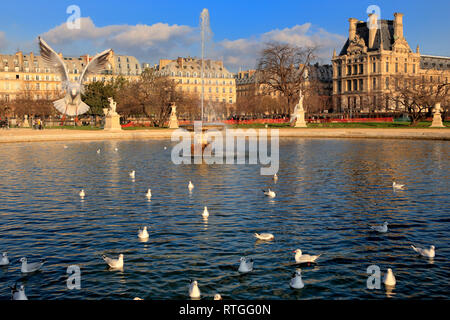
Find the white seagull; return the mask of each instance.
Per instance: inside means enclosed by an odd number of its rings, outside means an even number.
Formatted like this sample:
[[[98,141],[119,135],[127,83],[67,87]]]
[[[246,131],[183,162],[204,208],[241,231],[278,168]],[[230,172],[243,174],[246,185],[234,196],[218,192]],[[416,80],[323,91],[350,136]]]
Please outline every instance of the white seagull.
[[[21,268],[21,272],[24,273],[30,273],[35,272],[41,269],[45,262],[45,259],[42,259],[41,262],[28,263],[26,257],[24,257],[19,260],[22,262]]]
[[[290,287],[294,288],[295,289],[302,289],[304,286],[304,284],[302,280],[301,273],[301,269],[297,269],[295,273],[294,271],[293,277],[290,281]]]
[[[123,258],[123,254],[120,254],[118,259],[116,259],[110,258],[105,255],[102,255],[103,260],[108,264],[110,268],[115,269],[122,269],[124,264]]]
[[[371,229],[378,232],[383,233],[389,232],[388,231],[388,222],[385,221],[382,225],[378,225],[370,226]]]
[[[85,197],[85,193],[84,189],[82,189],[79,194],[80,197],[83,198]]]
[[[203,218],[208,218],[209,216],[209,212],[206,206],[205,205],[204,210],[202,214]]]
[[[135,177],[135,170],[134,170],[130,172],[129,175],[133,180]]]
[[[260,233],[262,234],[255,233],[254,235],[257,239],[262,240],[269,241],[267,240],[272,240],[274,239],[274,235],[270,233]]]
[[[100,154],[101,150],[99,148],[97,151],[97,154]]]
[[[388,268],[383,281],[386,286],[395,286],[396,282],[396,280],[391,268]]]
[[[25,293],[24,285],[20,285],[19,289],[18,287],[17,289],[17,284],[15,284],[14,287],[11,287],[12,300],[28,300],[28,299]]]
[[[149,200],[152,196],[151,189],[148,189],[147,194],[146,192],[146,196]]]
[[[278,179],[278,178],[277,174],[275,173],[273,177],[273,179],[276,183]]]
[[[190,180],[188,186],[189,191],[193,191],[191,190],[194,189],[194,186]]]
[[[302,251],[299,249],[294,250],[296,251],[292,251],[297,254],[295,254],[295,259],[296,263],[312,263],[316,261],[321,255],[322,254],[316,255],[302,254]]]
[[[240,265],[238,271],[242,273],[247,273],[253,271],[253,263],[254,265],[253,259],[246,260],[248,259],[245,257],[241,257],[240,260]]]
[[[117,152],[118,150],[117,146],[114,150]]]
[[[201,292],[200,294],[200,289],[198,287],[198,282],[196,281],[192,281],[192,279],[189,288],[189,294],[190,298],[192,298],[197,299],[195,298],[200,298]]]
[[[435,246],[433,245],[431,245],[430,249],[425,249],[416,247],[412,245],[411,244],[412,249],[416,252],[422,256],[430,258],[434,258],[435,256]]]
[[[9,265],[10,261],[9,263],[9,259],[7,253],[8,252],[3,252],[2,256],[0,260],[0,266],[4,266]]]
[[[149,234],[147,230],[147,226],[142,227],[144,228],[139,228],[138,235],[139,238],[142,239],[147,239],[149,238]]]
[[[267,196],[272,198],[276,197],[276,193],[269,188],[268,191],[263,190],[264,194]]]
[[[215,294],[214,299],[215,300],[222,300],[222,298],[220,294]]]
[[[402,184],[398,184],[394,181],[392,185],[394,189],[403,189],[404,185]]]

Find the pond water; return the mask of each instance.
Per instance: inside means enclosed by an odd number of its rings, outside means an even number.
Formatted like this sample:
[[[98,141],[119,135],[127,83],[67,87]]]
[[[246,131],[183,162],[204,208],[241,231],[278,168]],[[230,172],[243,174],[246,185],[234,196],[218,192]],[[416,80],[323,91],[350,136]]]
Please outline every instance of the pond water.
[[[171,161],[171,141],[163,140],[21,143],[0,145],[0,252],[7,251],[11,261],[9,267],[0,267],[0,299],[10,299],[10,287],[17,281],[24,284],[29,299],[174,299],[188,299],[189,278],[197,280],[204,299],[212,299],[215,293],[220,293],[224,299],[422,299],[449,298],[450,254],[449,238],[450,222],[450,143],[443,141],[333,139],[296,139],[282,138],[280,142],[280,166],[278,183],[268,176],[260,176],[260,165],[174,165]],[[395,290],[367,289],[367,268],[371,265],[379,266],[382,274],[391,267],[397,279]],[[305,287],[300,290],[291,289],[288,283],[296,267],[293,250],[299,248],[306,254],[323,254],[315,265],[300,266]],[[21,274],[18,259],[24,256],[31,262],[44,258],[48,259],[42,271],[25,276]],[[66,283],[70,264],[81,268],[81,289],[68,290]],[[124,253],[124,270],[109,271],[101,255],[116,257]],[[416,256],[410,244],[436,247],[436,257],[432,260]],[[254,272],[242,275],[238,273],[239,259],[244,255],[255,259]],[[150,240],[141,243],[137,237],[138,227],[149,225]],[[389,222],[389,232],[384,234],[373,233],[367,226]],[[276,239],[268,242],[256,241],[253,232],[272,232]],[[270,187],[278,194],[273,200],[266,198],[260,189]],[[406,185],[405,190],[393,191],[392,180]],[[202,218],[203,206],[207,206],[210,214],[208,221]],[[190,179],[196,186],[191,194],[187,187]],[[87,194],[83,201],[78,195],[82,187]],[[149,187],[153,196],[149,202],[145,195]],[[127,173],[136,169],[135,182]]]

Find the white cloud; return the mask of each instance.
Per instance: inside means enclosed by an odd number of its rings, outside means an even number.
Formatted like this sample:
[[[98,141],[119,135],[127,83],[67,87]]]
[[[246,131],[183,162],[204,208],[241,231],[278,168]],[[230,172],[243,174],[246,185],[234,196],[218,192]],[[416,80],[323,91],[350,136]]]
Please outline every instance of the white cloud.
[[[260,35],[260,36],[247,39],[240,39],[232,41],[228,40],[221,41],[217,47],[216,54],[223,57],[225,63],[230,69],[235,70],[240,67],[247,68],[255,68],[256,63],[260,53],[263,48],[265,43],[272,42],[286,43],[291,45],[300,46],[317,46],[317,55],[320,61],[326,64],[331,58],[332,52],[335,47],[338,50],[344,43],[346,39],[344,36],[330,33],[323,29],[314,27],[311,23],[304,23],[306,24],[293,26],[292,28],[286,28],[281,30],[275,29]]]
[[[77,30],[69,30],[65,22],[43,34],[42,37],[57,49],[63,52],[73,54],[83,54],[93,50],[101,51],[108,48],[114,49],[116,53],[135,56],[142,62],[157,63],[160,59],[191,55],[200,56],[199,33],[198,28],[184,25],[170,25],[163,23],[156,23],[152,25],[112,25],[101,27],[95,25],[91,18],[85,16],[81,21],[81,28]],[[225,39],[212,44],[212,48],[208,57],[215,59],[223,59],[225,64],[230,71],[237,71],[239,67],[248,68],[255,68],[259,55],[265,43],[274,41],[299,46],[318,46],[317,54],[321,62],[329,62],[334,48],[338,51],[345,41],[346,37],[336,34],[330,33],[323,29],[314,26],[309,22],[289,28],[272,30],[262,34],[251,37],[234,40]],[[72,52],[79,50],[83,52]]]

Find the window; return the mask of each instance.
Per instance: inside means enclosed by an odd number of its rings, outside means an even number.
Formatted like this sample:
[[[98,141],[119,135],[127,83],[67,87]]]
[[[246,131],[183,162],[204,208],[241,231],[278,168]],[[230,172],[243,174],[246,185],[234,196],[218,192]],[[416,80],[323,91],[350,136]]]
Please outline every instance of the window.
[[[359,67],[359,74],[363,74],[363,64],[360,64]]]
[[[395,63],[395,72],[398,73],[398,63]]]
[[[386,72],[389,72],[389,62],[386,62]]]
[[[353,91],[357,91],[358,89],[358,82],[355,78],[353,81]]]
[[[374,74],[376,71],[376,62],[373,63],[373,68],[372,69],[374,70],[372,70]]]
[[[404,72],[407,73],[408,71],[408,67],[406,62],[404,65]]]
[[[347,80],[347,91],[351,91],[351,80]]]
[[[357,65],[353,65],[353,74],[357,74]]]
[[[414,63],[412,66],[412,73],[414,73],[415,75],[416,71],[416,66]]]
[[[373,78],[373,87],[371,88],[376,89],[376,78]]]
[[[347,75],[351,75],[351,66],[348,66],[347,69]]]
[[[363,86],[363,79],[359,79],[359,91],[363,91],[364,87]]]
[[[341,81],[339,81],[337,82],[338,86],[338,93],[341,93],[342,85],[341,86]]]
[[[385,88],[388,89],[389,87],[389,78],[386,78],[385,81]]]
[[[341,77],[341,66],[338,66],[337,70],[338,74],[338,77]]]

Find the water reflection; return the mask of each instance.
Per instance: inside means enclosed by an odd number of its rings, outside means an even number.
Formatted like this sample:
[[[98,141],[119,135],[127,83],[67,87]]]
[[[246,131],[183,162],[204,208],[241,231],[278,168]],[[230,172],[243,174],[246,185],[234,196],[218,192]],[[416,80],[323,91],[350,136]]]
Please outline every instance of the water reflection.
[[[145,295],[145,299],[186,299],[186,278],[198,278],[204,296],[212,297],[217,287],[224,297],[236,299],[332,299],[385,298],[448,299],[448,271],[450,267],[449,225],[450,149],[447,141],[297,139],[281,139],[279,180],[275,183],[272,176],[261,176],[259,165],[242,165],[172,164],[170,151],[162,151],[169,141],[130,141],[42,143],[1,145],[0,162],[0,248],[7,248],[11,256],[47,257],[49,261],[40,275],[23,278],[32,298],[45,299],[129,299],[125,293],[151,288]],[[361,276],[371,264],[388,265],[404,274],[399,280],[397,289],[368,291]],[[292,252],[297,246],[308,253],[323,253],[318,264],[301,267],[305,289],[298,291],[289,289],[289,280],[296,267]],[[84,290],[67,292],[61,290],[61,276],[71,264],[83,265]],[[104,252],[125,252],[125,270],[104,272],[99,256]],[[17,280],[18,265],[0,269],[0,297],[10,298],[8,287]],[[437,246],[436,257],[432,260],[418,258],[410,248],[411,242]],[[255,259],[255,270],[249,275],[239,275],[237,271],[241,254]],[[152,225],[151,239],[144,243],[136,240],[136,229],[143,225]],[[377,225],[389,221],[389,231],[386,235],[371,234],[367,225]],[[252,233],[258,230],[271,231],[277,241],[256,241]],[[260,187],[274,187],[276,198],[267,200]],[[407,186],[404,191],[393,192],[392,179]],[[188,180],[195,182],[194,192],[185,193]],[[205,203],[211,214],[205,221],[201,215]],[[144,198],[149,185],[154,193],[153,200]],[[135,168],[138,175],[133,183],[127,174]],[[82,187],[86,189],[86,199],[79,199],[78,193]]]

